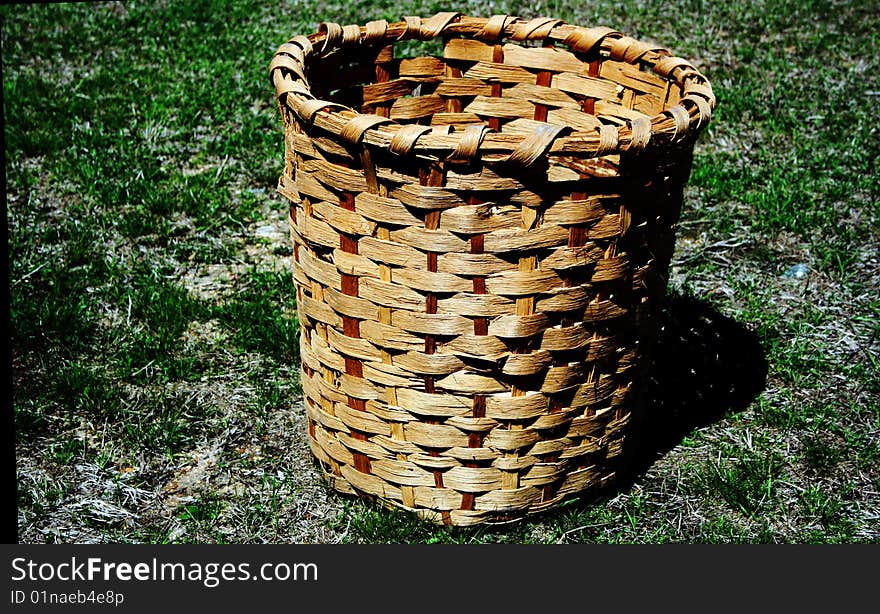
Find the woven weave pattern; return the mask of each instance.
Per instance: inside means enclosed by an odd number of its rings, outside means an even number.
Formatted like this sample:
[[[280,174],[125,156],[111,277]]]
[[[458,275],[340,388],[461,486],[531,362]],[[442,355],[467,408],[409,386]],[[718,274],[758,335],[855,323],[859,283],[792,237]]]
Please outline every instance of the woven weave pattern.
[[[716,104],[709,82],[686,61],[606,28],[582,28],[551,19],[523,20],[505,15],[484,19],[443,12],[431,18],[348,26],[324,23],[315,35],[295,37],[280,47],[269,67],[285,125],[286,163],[278,190],[290,199],[304,392],[312,451],[337,489],[378,498],[452,525],[503,521],[543,510],[613,478],[638,405],[639,373],[651,341],[653,316],[663,292],[694,141]],[[440,37],[443,57],[394,58],[395,42]]]

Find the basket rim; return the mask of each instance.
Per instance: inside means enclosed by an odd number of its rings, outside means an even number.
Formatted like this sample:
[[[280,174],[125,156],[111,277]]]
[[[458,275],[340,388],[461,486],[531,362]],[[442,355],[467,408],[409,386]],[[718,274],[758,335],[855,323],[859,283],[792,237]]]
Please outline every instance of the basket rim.
[[[339,136],[352,145],[365,144],[401,155],[410,154],[440,160],[460,159],[463,150],[471,161],[478,156],[485,162],[504,162],[525,167],[549,156],[589,158],[628,152],[639,153],[649,148],[695,138],[709,122],[717,102],[709,80],[687,60],[672,55],[667,49],[639,41],[608,27],[585,27],[566,24],[563,20],[541,17],[527,21],[517,16],[495,15],[489,18],[467,16],[457,12],[441,12],[427,19],[409,16],[391,24],[384,20],[371,21],[363,26],[321,22],[316,33],[295,36],[278,48],[269,66],[269,73],[281,110],[287,109],[301,121]],[[593,131],[575,131],[546,123],[531,134],[523,136],[491,131],[487,125],[475,141],[473,132],[466,130],[450,133],[450,126],[429,126],[405,124],[371,113],[360,113],[342,104],[316,98],[309,89],[306,67],[310,58],[324,56],[338,49],[366,44],[393,43],[412,39],[423,40],[456,35],[494,44],[504,41],[560,43],[575,53],[598,53],[601,58],[645,66],[661,77],[682,88],[683,96],[677,104],[653,116],[628,120],[621,126],[605,124]]]

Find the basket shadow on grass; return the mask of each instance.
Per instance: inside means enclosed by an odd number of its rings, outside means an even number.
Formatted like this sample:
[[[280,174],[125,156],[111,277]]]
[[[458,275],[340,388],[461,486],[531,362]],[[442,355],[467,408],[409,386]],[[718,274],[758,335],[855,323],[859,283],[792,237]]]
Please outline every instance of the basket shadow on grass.
[[[658,332],[643,394],[644,409],[641,421],[629,436],[630,442],[616,480],[605,489],[590,491],[559,508],[549,510],[532,517],[536,521],[559,522],[563,516],[578,512],[629,491],[661,457],[670,451],[696,430],[744,410],[765,389],[768,366],[763,350],[755,333],[714,309],[709,303],[689,296],[669,294],[658,317]],[[363,540],[375,542],[468,541],[468,537],[482,536],[481,540],[506,541],[528,538],[527,524],[518,522],[466,528],[454,527],[434,527],[405,512],[388,510],[377,503],[361,503],[360,513],[355,511],[351,527]],[[437,530],[449,534],[438,539]]]
[[[673,294],[667,297],[658,319],[658,333],[644,391],[644,407],[640,424],[633,434],[635,439],[623,471],[619,475],[614,492],[625,491],[660,458],[695,430],[742,411],[765,389],[768,370],[768,363],[756,334],[734,320],[718,312],[708,303],[692,297]]]

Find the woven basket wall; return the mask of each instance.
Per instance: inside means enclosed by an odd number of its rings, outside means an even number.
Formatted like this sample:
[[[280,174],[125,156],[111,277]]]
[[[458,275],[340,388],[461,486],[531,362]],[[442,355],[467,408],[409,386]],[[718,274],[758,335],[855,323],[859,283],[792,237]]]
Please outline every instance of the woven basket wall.
[[[279,48],[269,68],[284,122],[286,157],[278,191],[290,198],[303,386],[311,447],[335,489],[377,498],[455,526],[505,521],[550,508],[565,499],[613,480],[639,411],[640,367],[651,347],[653,315],[665,289],[684,183],[688,177],[694,140],[709,119],[715,102],[709,82],[685,60],[606,28],[582,28],[551,19],[477,18],[446,12],[430,18],[347,26],[323,23],[316,34],[295,37]],[[443,41],[442,57],[395,58],[395,46],[409,39]]]

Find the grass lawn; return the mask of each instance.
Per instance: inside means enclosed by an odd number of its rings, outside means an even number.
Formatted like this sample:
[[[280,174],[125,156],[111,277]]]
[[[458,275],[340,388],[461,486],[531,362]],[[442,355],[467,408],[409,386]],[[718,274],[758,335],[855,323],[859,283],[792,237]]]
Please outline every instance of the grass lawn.
[[[276,47],[295,34],[310,33],[323,18],[345,24],[432,14],[445,6],[431,2],[190,1],[18,5],[1,7],[13,369],[20,541],[28,542],[880,542],[880,191],[876,163],[880,147],[880,9],[875,2],[805,0],[636,2],[460,2],[453,7],[471,15],[548,15],[585,25],[607,25],[690,58],[712,80],[719,106],[697,149],[680,226],[660,347],[667,351],[651,388],[650,428],[636,470],[614,490],[515,525],[462,530],[431,526],[402,513],[336,495],[323,483],[308,451],[298,379],[297,326],[285,201],[274,189],[282,167],[282,132],[266,69]]]

